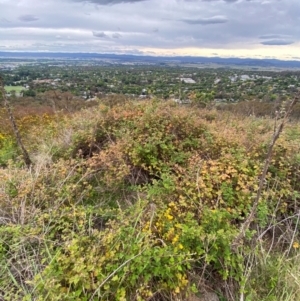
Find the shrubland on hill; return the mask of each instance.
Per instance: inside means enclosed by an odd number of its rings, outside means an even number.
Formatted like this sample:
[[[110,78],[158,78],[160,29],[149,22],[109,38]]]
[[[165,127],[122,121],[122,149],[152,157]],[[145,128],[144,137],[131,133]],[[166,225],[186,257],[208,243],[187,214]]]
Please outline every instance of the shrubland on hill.
[[[221,300],[299,300],[300,284],[299,234],[300,166],[300,126],[298,121],[287,123],[274,148],[253,221],[234,249],[233,244],[250,212],[257,194],[268,148],[279,120],[244,117],[228,112],[220,112],[179,105],[169,102],[151,101],[147,102],[125,101],[120,104],[108,105],[104,103],[74,113],[62,114],[25,115],[17,119],[23,142],[33,163],[29,169],[23,166],[21,157],[7,123],[2,119],[0,135],[0,274],[0,300],[106,300],[110,301],[137,300],[204,300],[209,294]]]

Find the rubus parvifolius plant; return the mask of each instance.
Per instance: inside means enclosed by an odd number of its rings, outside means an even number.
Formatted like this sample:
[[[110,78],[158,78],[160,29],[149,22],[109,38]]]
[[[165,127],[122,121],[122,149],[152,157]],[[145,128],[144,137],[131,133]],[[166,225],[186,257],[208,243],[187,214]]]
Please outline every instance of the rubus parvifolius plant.
[[[21,132],[34,164],[29,170],[17,164],[14,156],[0,171],[0,296],[5,300],[164,300],[188,300],[189,296],[200,298],[206,291],[215,291],[222,300],[235,300],[242,290],[246,300],[288,300],[297,295],[299,272],[290,263],[297,263],[300,238],[298,232],[299,182],[299,149],[298,124],[290,124],[275,145],[255,218],[247,231],[239,252],[233,252],[231,247],[251,209],[256,195],[268,145],[273,133],[272,120],[239,117],[227,112],[211,111],[159,101],[140,102],[130,101],[109,106],[104,104],[65,116],[57,114],[42,126],[28,118]],[[265,284],[263,289],[259,287],[259,281]]]

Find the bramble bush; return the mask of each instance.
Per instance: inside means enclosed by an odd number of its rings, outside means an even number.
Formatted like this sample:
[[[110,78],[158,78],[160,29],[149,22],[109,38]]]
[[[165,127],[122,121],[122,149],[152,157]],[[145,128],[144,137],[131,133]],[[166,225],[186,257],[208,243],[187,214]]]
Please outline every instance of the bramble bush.
[[[227,112],[223,113],[179,106],[168,102],[134,102],[122,100],[121,104],[108,105],[104,104],[68,115],[58,115],[36,121],[28,117],[22,134],[35,166],[29,170],[19,165],[17,157],[2,161],[7,165],[0,170],[0,296],[5,300],[188,300],[189,296],[199,297],[207,291],[215,291],[221,300],[236,300],[242,296],[247,300],[296,300],[300,273],[297,267],[299,243],[299,150],[298,124],[288,125],[275,148],[265,182],[256,217],[237,251],[232,251],[231,244],[239,232],[241,224],[249,214],[256,195],[268,145],[273,133],[272,121],[239,117]]]

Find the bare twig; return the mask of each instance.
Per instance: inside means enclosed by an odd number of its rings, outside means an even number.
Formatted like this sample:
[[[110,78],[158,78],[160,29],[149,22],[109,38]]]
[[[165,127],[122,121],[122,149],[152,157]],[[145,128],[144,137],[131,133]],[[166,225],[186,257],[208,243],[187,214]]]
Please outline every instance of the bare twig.
[[[296,224],[294,229],[292,238],[290,244],[287,254],[289,254],[293,245],[295,237],[298,227],[300,216],[300,210],[299,210]]]
[[[261,177],[260,176],[259,186],[252,208],[249,215],[245,221],[242,225],[239,233],[233,241],[231,245],[232,250],[236,251],[239,245],[241,240],[245,237],[247,231],[252,221],[254,220],[261,195],[263,190],[264,184],[269,166],[271,161],[272,154],[274,146],[280,135],[291,113],[294,106],[299,99],[300,93],[298,93],[294,98],[286,111],[282,121],[279,126],[275,130],[270,144],[268,150]]]

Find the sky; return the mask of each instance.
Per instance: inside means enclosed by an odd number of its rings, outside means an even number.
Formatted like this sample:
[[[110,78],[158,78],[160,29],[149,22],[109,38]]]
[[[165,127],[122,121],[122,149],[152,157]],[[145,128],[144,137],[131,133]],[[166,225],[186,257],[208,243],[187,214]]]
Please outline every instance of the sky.
[[[160,55],[173,56],[178,55],[236,57],[293,59],[300,60],[300,0],[84,0],[0,0],[0,51],[21,51],[84,52],[133,54],[146,55]]]

